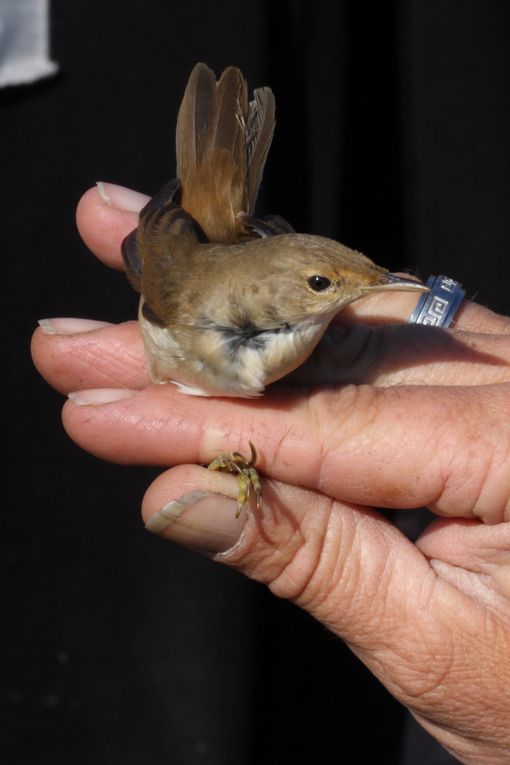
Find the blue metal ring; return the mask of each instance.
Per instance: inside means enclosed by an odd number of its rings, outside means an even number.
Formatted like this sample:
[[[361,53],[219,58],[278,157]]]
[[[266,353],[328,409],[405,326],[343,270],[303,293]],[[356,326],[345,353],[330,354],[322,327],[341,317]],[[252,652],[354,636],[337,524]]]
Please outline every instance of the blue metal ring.
[[[465,292],[457,281],[445,276],[429,276],[426,285],[431,290],[421,296],[408,322],[446,328],[450,326],[465,296]]]

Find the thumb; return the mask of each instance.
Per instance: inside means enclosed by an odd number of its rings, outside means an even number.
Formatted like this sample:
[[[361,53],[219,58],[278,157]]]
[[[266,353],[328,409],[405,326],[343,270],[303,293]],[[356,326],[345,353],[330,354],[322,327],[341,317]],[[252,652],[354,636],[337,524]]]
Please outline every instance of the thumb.
[[[475,709],[467,709],[471,697],[475,706],[482,702],[496,709],[507,692],[504,681],[480,665],[504,667],[505,654],[500,641],[488,642],[484,649],[489,654],[480,660],[480,646],[473,636],[487,632],[488,611],[437,575],[424,555],[382,516],[370,509],[339,503],[321,494],[273,481],[264,482],[264,511],[245,512],[235,519],[237,483],[233,476],[216,473],[194,466],[180,466],[161,475],[148,490],[142,508],[148,529],[168,539],[192,547],[266,585],[277,596],[292,600],[341,637],[398,700],[405,704],[430,733],[465,762],[479,762],[478,753],[471,760],[470,741],[481,739],[497,763],[501,742],[490,720],[481,723]],[[469,666],[479,666],[475,695],[469,693]],[[480,736],[479,725],[488,725]]]
[[[185,545],[234,568],[269,587],[275,595],[296,602],[354,645],[368,641],[368,627],[371,620],[378,621],[381,614],[377,601],[387,601],[388,576],[394,577],[396,568],[414,565],[422,588],[427,577],[433,581],[435,576],[425,557],[379,514],[367,508],[336,502],[316,491],[303,489],[277,481],[264,479],[262,510],[245,510],[236,518],[238,483],[232,475],[208,470],[195,465],[181,465],[162,473],[148,489],[142,502],[142,513],[148,530],[174,542]],[[356,621],[360,617],[365,624],[363,641],[358,641]]]

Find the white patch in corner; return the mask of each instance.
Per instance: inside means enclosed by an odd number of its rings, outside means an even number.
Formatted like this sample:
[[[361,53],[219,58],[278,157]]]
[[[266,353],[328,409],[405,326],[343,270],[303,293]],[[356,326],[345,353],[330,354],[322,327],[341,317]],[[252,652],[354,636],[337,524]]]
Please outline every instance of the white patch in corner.
[[[0,87],[29,84],[55,74],[58,69],[57,64],[49,59],[49,0],[0,0]]]

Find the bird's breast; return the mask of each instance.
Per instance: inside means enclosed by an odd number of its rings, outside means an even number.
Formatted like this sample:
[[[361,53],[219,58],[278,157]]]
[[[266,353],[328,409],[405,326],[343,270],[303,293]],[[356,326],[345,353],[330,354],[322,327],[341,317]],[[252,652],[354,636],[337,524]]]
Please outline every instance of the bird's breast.
[[[275,329],[243,332],[228,330],[224,330],[223,336],[229,354],[237,368],[239,374],[247,379],[260,379],[263,387],[283,377],[292,371],[304,361],[312,352],[324,331],[325,327],[316,322],[303,322],[297,325],[283,327]]]
[[[259,329],[255,327],[218,326],[196,327],[171,326],[165,327],[157,326],[146,319],[140,310],[139,319],[152,379],[156,382],[175,382],[184,393],[198,395],[252,397],[261,395],[267,385],[290,373],[310,355],[325,330],[326,324],[314,319],[291,326],[272,329]]]

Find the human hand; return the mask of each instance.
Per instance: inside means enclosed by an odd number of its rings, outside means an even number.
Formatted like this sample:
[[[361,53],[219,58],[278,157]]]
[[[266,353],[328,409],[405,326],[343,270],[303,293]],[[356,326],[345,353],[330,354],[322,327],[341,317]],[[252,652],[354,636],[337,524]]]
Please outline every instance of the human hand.
[[[61,392],[80,391],[64,407],[64,424],[74,441],[100,457],[123,462],[179,465],[161,475],[148,490],[143,505],[144,518],[164,536],[202,550],[267,585],[277,595],[294,600],[339,635],[419,721],[464,763],[507,762],[509,746],[510,549],[510,387],[510,321],[471,303],[463,307],[453,334],[407,325],[389,327],[381,323],[389,319],[405,321],[417,300],[407,293],[363,300],[343,315],[337,357],[347,362],[353,378],[372,383],[325,389],[276,388],[259,401],[189,398],[169,386],[150,386],[145,370],[141,342],[135,322],[92,328],[85,323],[53,322],[34,334],[34,362],[48,381]],[[119,242],[136,224],[136,211],[145,201],[108,186],[114,207],[107,206],[95,190],[88,191],[80,204],[77,221],[86,242],[107,264],[120,267]],[[234,518],[237,483],[230,475],[212,473],[191,463],[208,461],[227,449],[245,450],[249,439],[258,446],[264,481],[264,512]],[[372,507],[412,508],[424,505],[442,517],[413,545]],[[354,329],[356,317],[368,322],[369,329]]]

